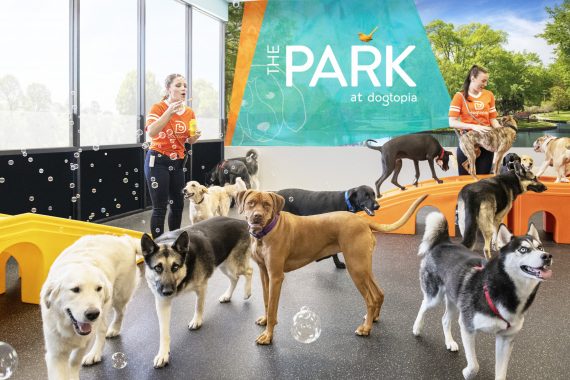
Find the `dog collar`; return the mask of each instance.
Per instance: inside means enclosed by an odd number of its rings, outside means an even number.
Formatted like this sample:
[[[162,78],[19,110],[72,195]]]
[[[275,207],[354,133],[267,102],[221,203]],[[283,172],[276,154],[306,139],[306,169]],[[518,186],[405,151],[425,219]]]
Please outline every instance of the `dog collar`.
[[[557,137],[551,136],[549,138],[545,139],[544,144],[543,142],[544,148],[545,151],[549,143],[556,139],[557,139]]]
[[[278,221],[280,215],[281,214],[277,213],[271,222],[263,228],[260,232],[256,233],[250,231],[250,234],[257,239],[260,239],[269,234],[276,225]]]
[[[195,202],[196,205],[197,203],[197,205],[202,203],[204,201],[205,197],[203,196],[202,200],[199,202]]]
[[[502,316],[494,304],[492,300],[489,291],[488,286],[485,282],[484,287],[484,292],[487,303],[491,310],[496,316],[502,320],[507,323],[507,329],[511,327],[510,323]]]
[[[355,209],[350,202],[349,198],[348,191],[345,191],[344,195],[346,206],[347,204],[348,210],[348,211],[353,212],[355,212]]]
[[[443,160],[443,158],[445,154],[445,151],[442,146],[441,152],[438,158],[439,160]]]
[[[508,124],[508,125],[505,126],[512,129],[516,132],[517,133],[518,133],[518,129],[516,128],[512,125]]]

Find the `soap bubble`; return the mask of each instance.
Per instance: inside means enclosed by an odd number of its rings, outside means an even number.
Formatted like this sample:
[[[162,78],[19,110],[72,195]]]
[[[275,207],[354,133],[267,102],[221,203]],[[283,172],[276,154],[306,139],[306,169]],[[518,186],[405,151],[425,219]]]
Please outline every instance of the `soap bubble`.
[[[29,157],[28,160],[28,162],[31,162],[29,163],[33,162],[33,157]]]
[[[154,189],[158,188],[159,184],[158,186],[158,182],[152,182],[151,185],[152,188]]]
[[[47,178],[49,182],[52,182],[53,181],[53,177],[51,176],[50,176]]]
[[[289,202],[292,202],[290,203],[294,202],[294,198],[295,197],[291,196],[287,199],[289,199]]]
[[[27,151],[25,149],[21,149],[22,156],[25,157],[27,156]]]
[[[172,160],[176,160],[177,158],[177,154],[175,153],[171,153],[169,156],[170,159]]]
[[[99,146],[98,145],[94,145],[93,147],[93,151],[98,151],[99,150]]]
[[[126,183],[128,183],[128,178],[123,178],[123,182]]]
[[[317,340],[321,333],[321,324],[320,317],[306,306],[303,306],[299,312],[293,317],[293,324],[291,328],[291,334],[296,340],[302,343],[311,343]]]
[[[127,363],[126,356],[123,352],[117,352],[112,355],[112,364],[113,368],[120,369],[126,367]]]
[[[0,183],[5,183],[5,178],[4,177],[0,177]]]
[[[7,343],[0,341],[0,380],[9,379],[13,375],[17,368],[18,364],[18,356],[15,350],[12,346]]]
[[[13,160],[9,160],[8,163],[8,165],[12,166],[14,163],[14,161]]]

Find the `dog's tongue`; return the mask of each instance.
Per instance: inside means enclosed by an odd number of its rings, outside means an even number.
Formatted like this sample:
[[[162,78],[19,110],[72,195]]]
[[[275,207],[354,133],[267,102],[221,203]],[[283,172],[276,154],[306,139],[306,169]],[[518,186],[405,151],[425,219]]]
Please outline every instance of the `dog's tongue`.
[[[91,331],[91,324],[89,323],[84,323],[78,322],[77,324],[81,333],[85,334],[89,334]]]
[[[540,271],[542,280],[543,279],[547,279],[551,277],[552,275],[552,270],[550,269],[545,269],[541,268]]]

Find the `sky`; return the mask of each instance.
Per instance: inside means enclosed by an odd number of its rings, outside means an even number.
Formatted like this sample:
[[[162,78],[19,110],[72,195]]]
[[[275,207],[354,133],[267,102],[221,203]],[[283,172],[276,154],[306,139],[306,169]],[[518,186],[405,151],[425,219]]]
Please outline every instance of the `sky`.
[[[535,37],[535,35],[542,33],[549,17],[544,7],[552,8],[562,3],[562,0],[519,0],[515,1],[501,0],[473,0],[469,1],[445,0],[415,0],[416,7],[424,25],[436,19],[440,19],[448,23],[452,23],[456,26],[476,22],[490,25],[492,29],[508,32],[508,42],[506,46],[508,50],[521,52],[525,50],[537,53],[545,65],[554,62],[554,47],[547,44],[544,39]]]

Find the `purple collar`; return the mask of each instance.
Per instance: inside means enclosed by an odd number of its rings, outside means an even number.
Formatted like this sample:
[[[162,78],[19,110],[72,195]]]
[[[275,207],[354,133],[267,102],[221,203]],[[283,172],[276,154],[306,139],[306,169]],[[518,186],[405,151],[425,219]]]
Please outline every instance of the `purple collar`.
[[[271,222],[263,228],[260,232],[256,233],[250,231],[250,234],[257,239],[260,239],[269,234],[276,225],[279,219],[280,214],[278,213],[277,213]]]

